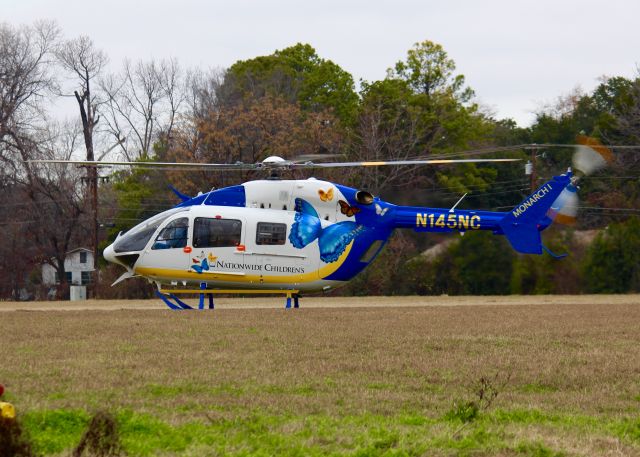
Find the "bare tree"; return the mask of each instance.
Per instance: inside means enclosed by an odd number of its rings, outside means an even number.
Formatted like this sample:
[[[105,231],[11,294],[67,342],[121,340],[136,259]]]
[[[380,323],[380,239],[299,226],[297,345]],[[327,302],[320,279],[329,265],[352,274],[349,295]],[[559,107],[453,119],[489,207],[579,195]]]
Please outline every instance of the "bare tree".
[[[64,296],[68,290],[64,265],[64,261],[69,250],[86,234],[88,226],[84,220],[86,201],[82,194],[79,176],[80,170],[62,165],[32,165],[17,179],[4,183],[5,191],[14,197],[5,206],[5,211],[0,212],[0,223],[4,235],[0,243],[0,272],[4,272],[1,289],[5,297],[9,292],[13,298],[19,298],[29,272],[40,267],[41,263],[49,263],[56,269],[60,281],[59,296]],[[69,159],[80,141],[81,133],[77,124],[46,124],[29,136],[27,141],[21,143],[21,148],[28,148],[25,153],[28,157],[51,159]]]
[[[33,222],[30,232],[40,250],[38,260],[50,264],[56,271],[60,280],[59,297],[66,296],[68,289],[64,262],[68,253],[80,239],[86,239],[91,224],[86,221],[88,199],[83,195],[81,181],[81,169],[59,164],[39,165],[33,169],[33,175],[30,204]],[[77,123],[68,122],[61,124],[51,124],[45,132],[47,136],[39,141],[39,157],[69,160],[81,141],[82,134]]]
[[[170,139],[175,125],[177,116],[186,99],[185,84],[182,72],[176,59],[169,59],[160,62],[160,72],[159,77],[162,90],[166,99],[167,111],[167,121],[163,129],[163,133]]]
[[[91,161],[95,160],[94,149],[94,130],[100,119],[97,109],[100,104],[92,92],[92,84],[101,72],[108,61],[106,54],[95,47],[91,39],[85,36],[64,42],[58,49],[56,53],[63,68],[73,76],[76,88],[73,93],[79,106],[83,129],[87,160]],[[87,168],[88,180],[91,198],[93,221],[92,240],[94,259],[94,269],[97,265],[98,246],[97,187],[98,183],[96,166]]]
[[[97,112],[97,108],[100,103],[95,99],[91,91],[93,82],[101,72],[108,61],[106,54],[95,47],[91,39],[85,35],[78,38],[66,41],[60,45],[56,53],[63,68],[74,76],[76,88],[73,93],[78,103],[82,121],[85,144],[87,152],[87,160],[94,160],[93,134],[95,127],[98,123],[100,118]]]
[[[150,157],[154,143],[161,135],[170,139],[179,111],[185,101],[183,78],[177,60],[170,59],[157,62],[153,60],[146,62],[139,61],[135,65],[125,60],[121,74],[107,76],[101,82],[101,86],[106,96],[105,112],[108,132],[113,135],[120,144],[121,150],[126,159],[130,161],[139,158],[146,159]],[[122,141],[126,136],[128,143]]]
[[[199,69],[189,70],[186,76],[186,101],[188,106],[189,114],[194,117],[203,118],[209,113],[215,111],[219,108],[219,103],[218,96],[221,87],[224,82],[225,74],[223,70],[217,69],[212,69],[207,71],[203,71]]]
[[[388,109],[383,100],[372,100],[362,108],[356,132],[357,142],[353,153],[354,159],[366,161],[407,160],[415,157],[416,149],[420,145],[421,135],[418,115],[412,111],[410,107],[404,105],[393,109]],[[388,167],[384,169],[377,167],[368,167],[358,172],[358,178],[359,186],[366,188],[377,194],[403,180],[411,178],[415,173],[415,167]]]
[[[27,227],[32,223],[33,216],[28,205],[33,195],[33,189],[29,184],[33,182],[33,174],[24,161],[34,156],[35,142],[33,137],[44,124],[44,111],[42,102],[55,86],[55,79],[51,70],[52,51],[58,36],[58,29],[53,22],[40,22],[30,26],[13,27],[7,24],[0,24],[0,152],[3,192],[14,196],[12,200],[6,203],[0,215],[3,235],[0,247],[0,268],[3,286],[3,295],[18,299],[26,277],[34,265],[35,244]]]
[[[27,154],[33,150],[31,143],[30,136],[42,127],[44,120],[42,101],[57,84],[52,71],[53,49],[57,42],[59,31],[54,22],[38,22],[31,26],[16,28],[0,23],[0,158],[5,165],[3,172],[15,175],[24,175],[24,161],[31,157]]]

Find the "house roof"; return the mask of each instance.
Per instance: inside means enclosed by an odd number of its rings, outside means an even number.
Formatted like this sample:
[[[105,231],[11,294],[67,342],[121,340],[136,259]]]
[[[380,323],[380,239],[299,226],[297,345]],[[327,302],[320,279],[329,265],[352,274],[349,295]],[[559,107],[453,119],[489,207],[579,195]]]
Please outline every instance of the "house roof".
[[[93,251],[90,249],[82,247],[81,247],[70,250],[66,253],[69,254],[80,251],[84,251],[92,253]]]

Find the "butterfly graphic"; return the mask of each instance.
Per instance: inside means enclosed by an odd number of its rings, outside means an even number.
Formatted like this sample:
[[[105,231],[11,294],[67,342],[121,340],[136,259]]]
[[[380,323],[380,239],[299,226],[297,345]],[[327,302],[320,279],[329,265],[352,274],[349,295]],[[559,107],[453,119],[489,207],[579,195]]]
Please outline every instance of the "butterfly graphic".
[[[334,194],[334,190],[335,189],[331,188],[325,192],[324,190],[320,189],[318,191],[319,196],[321,200],[321,201],[325,202],[333,200]]]
[[[198,273],[201,273],[209,270],[210,266],[209,264],[215,262],[218,256],[215,256],[210,252],[207,257],[204,252],[205,251],[201,251],[201,254],[196,258],[192,258],[192,262],[195,264],[190,267]]]
[[[382,208],[378,203],[375,204],[376,214],[382,217],[386,214],[389,208],[389,207]]]
[[[361,210],[360,208],[351,206],[346,202],[342,200],[339,200],[340,209],[342,214],[346,215],[348,217],[352,217],[356,214],[360,212]]]
[[[319,217],[313,206],[303,199],[295,198],[295,209],[296,213],[289,237],[289,240],[295,248],[301,249],[308,245],[317,239],[320,252],[320,259],[324,262],[328,263],[336,261],[344,251],[349,243],[360,233],[364,231],[364,227],[352,221],[344,221],[327,226],[323,228]]]

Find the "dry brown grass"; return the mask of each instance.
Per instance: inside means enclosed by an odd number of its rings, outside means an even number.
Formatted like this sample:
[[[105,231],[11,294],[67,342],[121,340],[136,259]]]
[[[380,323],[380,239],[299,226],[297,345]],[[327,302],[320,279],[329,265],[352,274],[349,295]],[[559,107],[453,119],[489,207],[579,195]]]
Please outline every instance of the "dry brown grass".
[[[408,410],[430,417],[442,417],[456,399],[468,397],[471,386],[482,376],[511,376],[493,406],[502,409],[537,409],[548,413],[579,414],[610,419],[637,414],[640,404],[640,299],[636,296],[587,298],[547,298],[433,298],[450,306],[409,306],[419,298],[387,298],[385,307],[304,308],[297,310],[271,309],[225,309],[224,304],[213,312],[182,312],[139,310],[45,312],[41,311],[0,312],[0,377],[21,410],[65,408],[99,408],[111,405],[150,413],[174,424],[196,419],[245,416],[256,410],[279,415],[328,414],[338,416],[367,413],[389,415]],[[569,445],[609,451],[621,446],[623,456],[635,450],[616,441],[612,446],[598,438],[588,447],[579,436]],[[545,426],[530,432],[553,442],[554,437]],[[368,299],[355,299],[356,306],[366,304]],[[452,306],[477,302],[485,306]],[[348,305],[350,299],[332,299]],[[520,429],[512,431],[514,437],[524,432]]]

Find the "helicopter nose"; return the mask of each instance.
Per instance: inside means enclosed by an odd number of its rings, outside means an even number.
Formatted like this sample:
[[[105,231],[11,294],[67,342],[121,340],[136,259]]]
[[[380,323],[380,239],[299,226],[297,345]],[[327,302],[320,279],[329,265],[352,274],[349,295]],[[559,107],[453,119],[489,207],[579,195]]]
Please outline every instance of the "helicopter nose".
[[[113,246],[113,244],[112,244],[105,248],[103,252],[103,256],[107,262],[120,264],[116,258],[115,256],[115,252]]]

